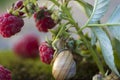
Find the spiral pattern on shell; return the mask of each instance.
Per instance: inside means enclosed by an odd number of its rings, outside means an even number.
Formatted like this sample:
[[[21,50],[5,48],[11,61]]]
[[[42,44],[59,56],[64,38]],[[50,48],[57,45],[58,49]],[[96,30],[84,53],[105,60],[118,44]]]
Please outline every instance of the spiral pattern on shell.
[[[65,50],[61,52],[60,52],[56,59],[55,60],[54,65],[53,63],[52,73],[55,79],[58,80],[70,79],[72,77],[76,74],[76,64],[73,58],[72,54],[69,50]]]

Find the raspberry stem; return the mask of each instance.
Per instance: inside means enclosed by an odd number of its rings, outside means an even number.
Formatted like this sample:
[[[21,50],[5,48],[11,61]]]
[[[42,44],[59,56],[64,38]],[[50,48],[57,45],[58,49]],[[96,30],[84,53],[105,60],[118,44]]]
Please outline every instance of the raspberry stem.
[[[56,53],[58,50],[56,46],[56,42],[58,41],[60,36],[66,28],[66,26],[70,23],[67,23],[63,25],[60,25],[60,29],[58,33],[54,39],[52,43],[52,47],[55,49]]]
[[[120,24],[118,23],[112,23],[114,24],[110,23],[105,23],[107,24],[88,24],[83,26],[80,30],[81,31],[86,28],[89,27],[94,26],[99,27],[112,26],[120,26]]]
[[[68,20],[71,24],[72,25],[74,26],[76,30],[78,35],[82,38],[85,44],[91,52],[93,58],[97,65],[99,69],[102,73],[103,75],[105,73],[102,63],[99,58],[99,57],[96,52],[93,48],[92,46],[83,34],[81,30],[80,32],[81,29],[80,28],[73,18],[70,12],[70,11],[69,7],[68,9],[66,5],[62,5],[61,9],[66,15],[66,20]],[[84,26],[86,27],[87,26],[87,22]]]
[[[55,0],[49,0],[55,4],[55,5],[60,6],[60,4]]]

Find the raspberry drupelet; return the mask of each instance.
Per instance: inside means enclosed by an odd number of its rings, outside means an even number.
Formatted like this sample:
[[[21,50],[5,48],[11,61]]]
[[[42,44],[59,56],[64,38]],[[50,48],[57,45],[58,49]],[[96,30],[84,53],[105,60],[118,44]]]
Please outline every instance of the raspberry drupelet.
[[[43,63],[50,64],[53,58],[53,55],[55,50],[46,42],[42,42],[39,47],[39,52],[40,58]]]
[[[13,35],[14,35],[19,32],[20,32],[22,27],[23,27],[24,23],[23,19],[19,17],[13,15],[9,13],[6,13],[0,16],[0,33],[3,37],[7,38],[12,36]]]
[[[9,70],[5,68],[1,65],[0,66],[0,80],[12,80],[11,77],[11,72]]]

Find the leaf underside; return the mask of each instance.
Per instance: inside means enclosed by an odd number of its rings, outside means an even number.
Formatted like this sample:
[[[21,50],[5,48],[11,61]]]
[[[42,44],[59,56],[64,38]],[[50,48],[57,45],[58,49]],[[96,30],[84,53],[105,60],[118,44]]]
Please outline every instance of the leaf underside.
[[[102,17],[103,17],[108,8],[108,4],[110,3],[110,0],[95,0],[94,8],[91,16],[89,20],[90,23],[94,23],[100,20],[101,18]]]
[[[99,41],[101,47],[102,53],[106,63],[112,71],[116,73],[118,76],[119,74],[119,73],[115,65],[113,51],[111,42],[109,38],[102,28],[98,27],[92,27],[91,29],[94,33]],[[95,3],[94,7],[93,12],[89,20],[89,23],[97,23],[101,18],[102,17],[103,17],[108,8],[108,3],[109,5],[110,0],[96,0]]]
[[[111,42],[109,38],[102,28],[96,26],[94,27],[90,27],[93,33],[97,38],[100,44],[103,56],[106,63],[113,72],[115,72],[119,77],[119,73],[115,65],[113,51]],[[86,12],[90,12],[91,9],[91,7],[90,9],[88,5],[87,8],[83,8],[85,9],[84,13],[85,11],[88,17],[90,16],[89,20],[88,19],[88,24],[98,23],[99,21],[104,15],[108,8],[108,4],[110,3],[110,0],[95,0],[94,8],[93,11],[91,11],[92,12],[91,15],[90,15],[91,14]],[[84,6],[83,5],[84,4],[80,5],[84,7],[85,6],[87,5],[85,3]],[[92,44],[94,44],[95,40],[93,40]],[[118,12],[120,12],[119,10]]]
[[[112,71],[116,73],[118,75],[119,75],[119,71],[118,73],[117,69],[115,65],[113,51],[112,46],[110,41],[108,37],[105,32],[104,32],[102,28],[97,27],[93,27],[91,28],[93,32],[94,32],[97,37],[97,38],[99,41],[102,52],[104,58],[106,63]]]
[[[114,11],[110,18],[109,19],[108,23],[117,23],[115,24],[119,23],[120,25],[120,5],[118,6],[117,7]],[[110,32],[113,36],[115,38],[120,41],[120,26],[109,26],[108,28]]]

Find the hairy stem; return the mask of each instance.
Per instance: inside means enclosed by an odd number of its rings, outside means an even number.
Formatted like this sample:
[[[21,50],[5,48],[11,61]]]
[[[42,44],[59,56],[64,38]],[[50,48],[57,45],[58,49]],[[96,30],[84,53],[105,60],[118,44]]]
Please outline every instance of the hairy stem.
[[[100,61],[99,56],[98,56],[96,51],[94,50],[92,45],[90,43],[86,38],[82,32],[82,30],[83,29],[87,27],[88,26],[88,22],[82,27],[82,29],[81,29],[75,21],[72,16],[70,12],[69,8],[66,7],[68,6],[62,6],[61,10],[65,13],[63,14],[66,14],[66,19],[67,17],[66,21],[67,19],[70,23],[70,24],[74,26],[76,30],[78,35],[82,38],[85,44],[91,52],[92,55],[94,60],[96,63],[99,69],[102,74],[105,74],[102,62]],[[50,0],[54,3],[58,6],[60,6],[55,2],[54,1],[56,0]],[[90,26],[91,26],[91,25],[90,24]]]
[[[102,63],[99,58],[97,54],[90,43],[89,42],[85,37],[82,32],[79,32],[80,29],[78,25],[75,25],[75,27],[77,31],[79,36],[81,37],[88,48],[90,50],[94,60],[96,63],[99,69],[102,74],[106,74],[105,73]]]

